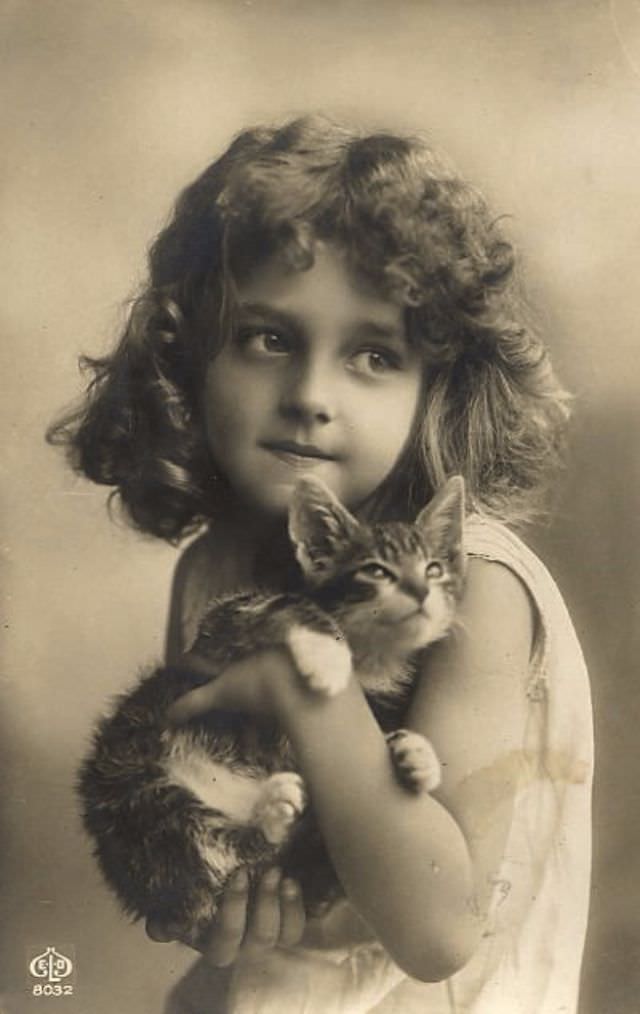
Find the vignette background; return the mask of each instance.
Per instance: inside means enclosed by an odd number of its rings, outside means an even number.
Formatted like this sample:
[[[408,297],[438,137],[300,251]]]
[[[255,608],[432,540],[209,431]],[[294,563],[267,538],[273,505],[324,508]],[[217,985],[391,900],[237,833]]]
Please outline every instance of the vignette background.
[[[138,665],[161,653],[174,550],[107,521],[105,491],[74,478],[42,438],[49,421],[80,391],[76,356],[106,349],[123,319],[123,302],[142,274],[146,246],[165,220],[175,195],[243,125],[315,110],[370,126],[427,130],[510,221],[510,230],[522,253],[528,291],[546,329],[559,372],[576,397],[571,458],[553,521],[533,535],[569,603],[592,673],[598,755],[595,791],[595,870],[581,1014],[636,1014],[640,1007],[638,900],[640,825],[637,801],[640,760],[635,743],[640,698],[637,687],[639,534],[635,524],[640,500],[637,349],[640,242],[640,5],[636,0],[323,0],[5,0],[0,5],[0,66],[4,159],[0,390],[4,490],[0,778],[0,1010],[5,1014],[40,1011],[43,1002],[29,998],[28,960],[48,943],[76,956],[76,996],[54,1001],[73,1014],[159,1013],[165,992],[192,960],[183,948],[149,943],[141,928],[127,925],[99,880],[78,820],[71,785],[90,727],[103,702],[129,683]]]

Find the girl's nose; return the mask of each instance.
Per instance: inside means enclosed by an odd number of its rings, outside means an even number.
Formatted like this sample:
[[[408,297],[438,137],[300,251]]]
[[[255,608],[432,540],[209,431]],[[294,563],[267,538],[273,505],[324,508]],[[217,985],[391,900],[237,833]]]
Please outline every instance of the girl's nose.
[[[283,388],[280,401],[280,410],[283,416],[305,425],[324,424],[331,422],[335,415],[334,392],[332,382],[328,371],[312,364],[299,364],[298,368],[283,378]]]

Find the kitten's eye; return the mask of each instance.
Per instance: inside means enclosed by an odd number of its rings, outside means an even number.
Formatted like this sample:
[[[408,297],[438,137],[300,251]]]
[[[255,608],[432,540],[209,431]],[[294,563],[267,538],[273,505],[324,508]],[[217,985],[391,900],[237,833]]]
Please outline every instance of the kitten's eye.
[[[364,565],[358,569],[357,573],[376,581],[386,581],[390,582],[396,580],[396,576],[387,568],[379,564],[374,563],[370,563]]]
[[[427,566],[425,572],[427,577],[437,579],[443,577],[444,573],[444,569],[441,563],[437,561],[432,561]]]

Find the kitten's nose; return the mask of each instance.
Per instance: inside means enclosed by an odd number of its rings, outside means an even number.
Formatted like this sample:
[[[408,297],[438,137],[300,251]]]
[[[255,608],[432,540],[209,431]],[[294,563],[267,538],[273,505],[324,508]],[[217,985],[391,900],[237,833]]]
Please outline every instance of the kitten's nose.
[[[404,592],[414,598],[420,606],[426,599],[429,593],[428,583],[423,580],[406,578],[402,583],[401,587]]]

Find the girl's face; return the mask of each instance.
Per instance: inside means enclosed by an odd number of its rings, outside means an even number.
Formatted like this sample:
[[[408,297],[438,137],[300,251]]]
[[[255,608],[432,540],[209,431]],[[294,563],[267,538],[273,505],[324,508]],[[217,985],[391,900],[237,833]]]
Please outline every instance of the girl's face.
[[[422,365],[418,353],[407,342],[402,308],[375,295],[349,272],[341,251],[333,245],[317,242],[313,267],[305,271],[290,271],[273,257],[238,287],[237,323],[233,334],[207,368],[205,387],[205,418],[207,438],[212,455],[242,503],[261,513],[277,514],[286,510],[295,481],[307,473],[320,477],[348,508],[356,508],[374,492],[391,470],[406,443],[416,412],[421,386]]]

